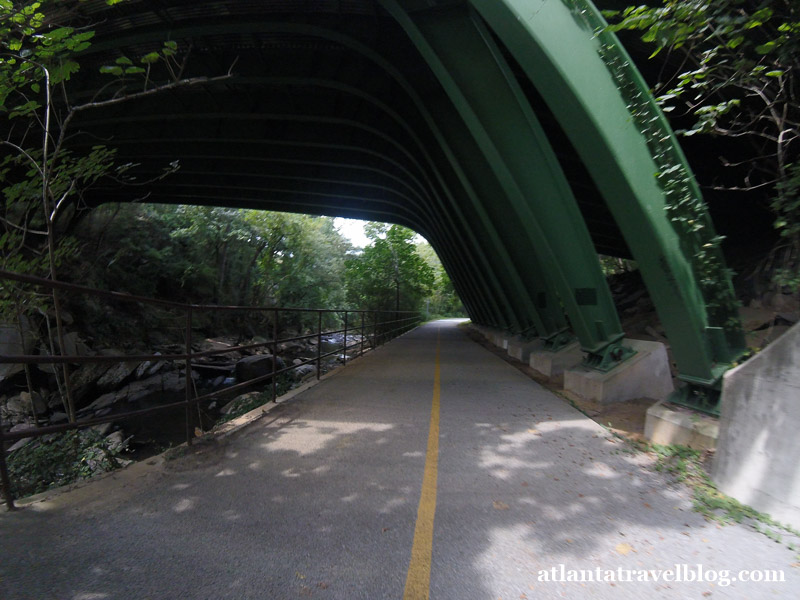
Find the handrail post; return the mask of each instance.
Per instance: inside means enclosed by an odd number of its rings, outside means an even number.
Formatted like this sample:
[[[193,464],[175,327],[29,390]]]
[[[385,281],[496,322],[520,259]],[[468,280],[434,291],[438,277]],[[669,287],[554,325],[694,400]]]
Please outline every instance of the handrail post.
[[[276,376],[277,369],[278,339],[278,321],[279,309],[275,308],[273,312],[273,343],[272,372],[272,399],[273,403],[276,402],[277,396],[277,374]]]
[[[373,349],[377,349],[378,345],[378,314],[376,310],[374,313],[373,342]]]
[[[343,365],[346,365],[347,359],[347,343],[348,321],[348,310],[345,309],[344,314],[344,331],[343,354]]]
[[[191,335],[192,325],[192,305],[187,305],[185,338],[186,356],[185,366],[186,366],[185,380],[186,424],[186,439],[188,447],[192,445],[191,409],[192,379],[191,362],[192,346],[191,348],[192,339]]]
[[[320,380],[321,376],[321,365],[322,343],[322,310],[318,310],[318,333],[317,356],[317,380]]]
[[[365,324],[365,314],[362,310],[361,315],[361,322],[360,335],[361,339],[360,348],[360,352],[359,356],[363,356],[364,352],[364,346]]]
[[[11,488],[11,483],[6,460],[6,454],[5,439],[2,426],[2,421],[0,418],[0,482],[7,507],[10,512],[16,509],[13,494]]]

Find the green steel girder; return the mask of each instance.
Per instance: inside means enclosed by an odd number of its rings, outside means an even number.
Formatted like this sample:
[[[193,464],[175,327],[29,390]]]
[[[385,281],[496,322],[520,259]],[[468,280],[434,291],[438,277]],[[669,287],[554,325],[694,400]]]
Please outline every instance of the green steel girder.
[[[594,6],[586,0],[470,0],[475,7],[523,68],[572,142],[603,195],[637,262],[669,339],[682,378],[696,385],[715,386],[727,364],[744,348],[731,285],[719,248],[710,248],[714,233],[698,188],[672,132],[631,61],[614,36],[603,30],[604,22]],[[713,276],[699,272],[695,257],[703,249],[704,260],[713,263]],[[675,225],[681,216],[704,224],[703,229],[685,230]],[[707,304],[719,306],[711,323]],[[677,214],[679,202],[689,209],[685,215]],[[655,174],[669,173],[667,181],[661,181]],[[715,334],[722,326],[728,330],[727,336]],[[701,289],[700,280],[706,281],[707,290]]]
[[[182,47],[194,46],[191,76],[223,72],[239,57],[233,78],[82,118],[80,127],[95,137],[72,139],[73,147],[105,137],[127,158],[152,171],[160,160],[182,159],[182,171],[153,187],[151,201],[228,205],[383,220],[408,226],[424,234],[437,250],[474,321],[523,334],[535,332],[552,343],[563,341],[568,322],[577,335],[592,367],[608,368],[624,358],[619,322],[593,250],[634,254],[664,326],[683,380],[712,392],[723,370],[743,346],[730,284],[707,211],[678,145],[631,62],[589,0],[349,0],[345,3],[309,3],[299,0],[242,3],[235,0],[144,0],[113,6],[68,0],[85,22],[97,23],[98,33],[73,80],[81,82],[87,99],[104,83],[96,69],[123,54],[138,57],[171,38]],[[105,188],[94,201],[125,201],[134,194]],[[525,94],[539,95],[551,114],[537,114],[540,101]],[[571,147],[557,133],[552,140],[544,133],[560,127]],[[576,160],[590,177],[575,177]]]
[[[479,21],[473,19],[467,6],[458,5],[438,10],[414,12],[409,18],[404,18],[399,5],[392,0],[384,0],[384,5],[400,22],[439,78],[492,168],[499,183],[494,202],[505,221],[497,226],[509,231],[522,225],[534,251],[533,261],[539,262],[539,294],[544,293],[551,299],[558,298],[565,308],[584,351],[591,355],[600,355],[624,337],[614,305],[587,229],[565,177],[533,112],[525,105],[523,95],[503,59]],[[605,368],[608,361],[590,359],[590,366]],[[631,353],[617,352],[613,356],[626,357]]]

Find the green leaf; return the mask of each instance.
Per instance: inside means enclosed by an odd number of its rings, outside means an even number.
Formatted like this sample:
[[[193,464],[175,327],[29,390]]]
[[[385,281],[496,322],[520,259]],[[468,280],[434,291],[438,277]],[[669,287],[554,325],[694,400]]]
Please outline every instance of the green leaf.
[[[774,40],[761,45],[755,47],[756,52],[761,55],[765,55],[775,50],[779,46],[778,42]]]
[[[115,62],[118,65],[133,65],[133,61],[130,59],[124,56],[117,58]]]
[[[731,49],[734,49],[741,45],[745,40],[745,37],[740,35],[734,38],[727,42],[726,46]]]
[[[130,67],[125,68],[124,73],[127,75],[138,74],[142,74],[147,72],[144,68],[136,66],[132,66]]]
[[[147,54],[140,59],[140,62],[144,64],[151,64],[157,62],[160,58],[160,54],[157,52],[152,52]]]
[[[123,75],[123,71],[122,67],[116,66],[107,65],[100,67],[100,74],[108,74],[116,76],[120,76]]]
[[[765,72],[765,76],[770,77],[780,77],[784,75],[784,71],[782,70],[773,70],[766,73]]]

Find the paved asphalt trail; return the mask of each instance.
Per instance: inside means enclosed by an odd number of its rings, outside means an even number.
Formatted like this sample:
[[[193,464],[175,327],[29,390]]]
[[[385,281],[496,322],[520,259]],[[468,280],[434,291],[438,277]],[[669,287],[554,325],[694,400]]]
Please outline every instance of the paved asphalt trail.
[[[742,526],[717,527],[691,511],[687,493],[647,466],[647,457],[627,452],[599,426],[466,337],[451,320],[426,325],[369,354],[226,439],[196,447],[198,452],[149,467],[143,465],[12,513],[0,513],[0,596],[1,600],[248,599],[400,599],[404,595],[426,460],[438,337],[440,345],[440,421],[434,533],[430,575],[430,598],[446,600],[545,598],[796,598],[800,589],[800,572],[793,552]],[[782,569],[786,583],[564,583],[540,581],[540,570],[561,569],[672,569],[677,564],[727,571],[732,576],[742,569]]]

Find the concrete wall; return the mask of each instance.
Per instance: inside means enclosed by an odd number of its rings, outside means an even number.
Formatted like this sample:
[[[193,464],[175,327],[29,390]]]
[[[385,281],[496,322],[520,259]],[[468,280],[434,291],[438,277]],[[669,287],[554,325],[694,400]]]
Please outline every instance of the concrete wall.
[[[768,513],[776,520],[800,528],[800,322],[759,354],[725,375],[721,406],[720,435],[711,476],[721,491],[762,512]]]

